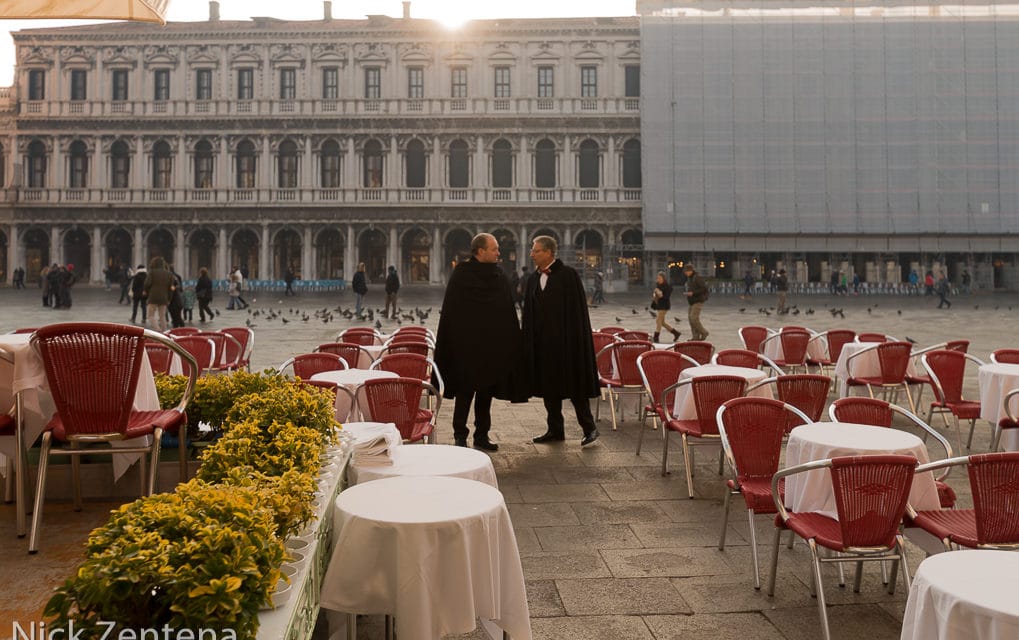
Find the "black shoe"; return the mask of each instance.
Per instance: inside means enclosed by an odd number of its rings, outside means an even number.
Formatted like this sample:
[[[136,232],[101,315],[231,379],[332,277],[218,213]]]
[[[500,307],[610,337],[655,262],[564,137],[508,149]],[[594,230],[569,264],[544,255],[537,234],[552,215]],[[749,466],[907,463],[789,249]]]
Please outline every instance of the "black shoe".
[[[533,443],[538,443],[561,442],[565,440],[565,436],[562,434],[556,434],[551,432],[547,432],[540,436],[534,437],[532,440]]]
[[[473,446],[477,449],[494,452],[494,451],[498,451],[499,447],[498,444],[494,443],[487,439],[479,439],[475,438]]]
[[[581,441],[581,445],[584,446],[588,445],[596,441],[599,437],[599,433],[596,428],[585,434]]]
[[[466,437],[455,437],[454,442],[455,446],[462,447],[467,447],[467,444]]]

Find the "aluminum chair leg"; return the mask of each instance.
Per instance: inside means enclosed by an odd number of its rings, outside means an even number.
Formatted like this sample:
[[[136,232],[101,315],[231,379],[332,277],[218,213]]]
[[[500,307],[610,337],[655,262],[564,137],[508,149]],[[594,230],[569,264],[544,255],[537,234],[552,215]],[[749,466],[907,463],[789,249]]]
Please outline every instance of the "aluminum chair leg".
[[[38,549],[38,538],[39,528],[41,524],[47,471],[50,450],[52,445],[52,434],[48,431],[43,434],[42,438],[38,468],[38,477],[35,496],[31,529],[29,540],[29,554],[35,554]]]
[[[972,440],[975,428],[975,419],[970,421],[970,426],[969,433],[967,441],[967,447],[966,445],[967,450],[971,449]],[[958,423],[958,419],[956,416],[956,420]]]
[[[385,629],[385,640],[393,640],[394,638],[395,629],[394,620],[393,616],[387,614],[384,619]]]
[[[779,549],[782,529],[776,526],[772,552],[771,573],[769,578],[768,597],[774,596],[776,580],[777,569]]]
[[[6,469],[4,487],[4,495],[3,499],[5,503],[10,503],[14,501],[15,487],[14,474],[15,476],[15,464],[13,460],[5,457],[6,461]]]
[[[759,571],[759,561],[756,534],[754,517],[755,513],[752,509],[748,509],[749,534],[750,538],[751,552],[754,571],[754,589],[759,591],[761,587]]]
[[[643,438],[646,427],[643,421],[639,429],[638,443],[637,444],[636,455],[640,457],[641,451]]]
[[[731,499],[733,492],[726,488],[724,493],[723,508],[723,515],[718,549],[724,552],[727,529],[727,525],[730,509]]]
[[[82,498],[80,475],[81,464],[79,455],[71,455],[72,473],[72,478],[74,505],[74,511],[78,512],[83,509]],[[71,449],[77,449],[80,447],[76,441],[71,441]]]
[[[863,561],[857,561],[855,568],[855,572],[853,589],[854,593],[860,593],[862,583],[863,567]],[[882,572],[884,575],[885,569],[884,564],[882,561]]]
[[[612,427],[614,431],[617,430],[617,416],[615,400],[615,395],[611,387],[608,390],[608,394],[610,405],[610,409],[612,416]]]
[[[159,456],[161,447],[162,429],[157,427],[153,432],[153,450],[151,456],[151,462],[149,472],[147,492],[145,495],[151,496],[155,493],[158,473],[159,461]]]
[[[682,442],[686,475],[688,491],[688,499],[694,499],[693,484],[693,472],[692,467],[693,461],[687,436],[684,432],[682,435]]]
[[[820,561],[816,544],[812,539],[807,541],[811,551],[813,564],[813,574],[817,595],[817,600],[822,629],[822,637],[826,640],[830,640],[831,636],[827,616],[825,598],[823,588],[821,572]]]
[[[663,440],[662,461],[661,475],[665,476],[669,474],[667,467],[667,461],[669,441],[669,430],[663,428],[662,431]]]

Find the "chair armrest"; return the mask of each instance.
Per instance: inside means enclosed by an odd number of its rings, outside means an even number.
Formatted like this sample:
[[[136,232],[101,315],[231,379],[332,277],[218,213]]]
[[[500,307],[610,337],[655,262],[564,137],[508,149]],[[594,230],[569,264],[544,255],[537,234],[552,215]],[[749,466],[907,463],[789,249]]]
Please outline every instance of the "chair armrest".
[[[184,392],[178,404],[174,409],[180,413],[184,413],[188,405],[193,398],[196,383],[198,375],[198,366],[197,362],[191,354],[172,339],[161,333],[148,329],[143,329],[144,338],[152,340],[167,347],[183,360],[187,362],[189,366],[188,378]]]
[[[1010,406],[1012,398],[1019,394],[1019,388],[1010,390],[1004,397],[1003,400],[1004,410],[1007,417],[1014,422],[1016,421],[1016,416],[1011,410]]]
[[[779,490],[780,480],[792,475],[825,468],[830,468],[832,464],[831,459],[823,459],[821,460],[813,461],[780,470],[773,475],[771,484],[773,501],[776,507],[778,514],[785,523],[789,517],[788,511],[783,503],[782,497]]]
[[[666,421],[674,420],[674,417],[671,413],[671,409],[668,405],[667,400],[669,393],[675,391],[680,387],[684,385],[689,385],[692,381],[692,379],[685,379],[672,384],[665,388],[660,395],[659,399],[660,405],[665,413]]]

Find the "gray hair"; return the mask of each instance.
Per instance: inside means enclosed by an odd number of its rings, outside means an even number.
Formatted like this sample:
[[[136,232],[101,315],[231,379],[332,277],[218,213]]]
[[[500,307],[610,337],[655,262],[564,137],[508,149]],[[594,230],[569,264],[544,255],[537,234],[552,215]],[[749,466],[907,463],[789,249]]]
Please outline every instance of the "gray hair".
[[[553,256],[557,255],[558,245],[557,241],[553,237],[545,235],[535,236],[533,242],[550,252]]]

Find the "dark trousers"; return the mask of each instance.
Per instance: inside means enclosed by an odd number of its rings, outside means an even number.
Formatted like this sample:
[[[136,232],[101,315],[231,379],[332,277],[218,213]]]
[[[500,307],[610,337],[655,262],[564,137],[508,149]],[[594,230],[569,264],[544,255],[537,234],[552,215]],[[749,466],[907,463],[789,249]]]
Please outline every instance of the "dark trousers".
[[[467,421],[473,399],[474,406],[475,424],[474,438],[475,442],[488,440],[491,423],[491,407],[493,398],[491,392],[481,390],[477,391],[465,390],[455,396],[454,412],[452,421],[454,434],[454,438],[466,440],[468,434]]]
[[[141,309],[142,321],[141,319],[142,324],[145,324],[147,320],[147,299],[137,295],[133,297],[132,308],[131,322],[135,322],[139,308]]]
[[[214,317],[213,312],[209,306],[211,300],[203,299],[199,299],[198,302],[199,306],[200,318],[203,323],[207,314],[210,320]]]
[[[564,436],[564,418],[562,412],[562,398],[544,398],[544,404],[547,414],[547,431],[558,436]],[[595,422],[590,407],[589,398],[569,398],[585,436],[595,429]]]

